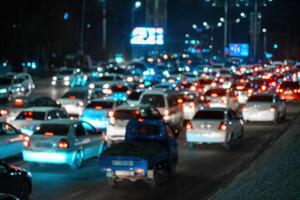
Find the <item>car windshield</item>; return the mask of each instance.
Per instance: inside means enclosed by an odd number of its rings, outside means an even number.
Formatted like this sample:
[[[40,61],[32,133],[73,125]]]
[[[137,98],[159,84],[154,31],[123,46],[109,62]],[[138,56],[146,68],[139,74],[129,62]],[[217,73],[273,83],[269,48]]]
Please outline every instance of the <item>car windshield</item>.
[[[6,86],[11,84],[12,80],[12,78],[8,77],[4,77],[0,78],[0,86]]]
[[[195,114],[194,119],[200,120],[198,119],[216,119],[220,120],[224,119],[224,112],[222,111],[199,111]]]
[[[128,120],[132,118],[138,111],[136,110],[117,110],[114,115],[115,119],[124,120]]]
[[[62,96],[62,98],[77,99],[84,99],[86,96],[86,92],[82,91],[84,92],[76,91],[70,91],[66,93]]]
[[[136,131],[139,136],[159,136],[160,134],[160,127],[156,125],[150,124],[141,124],[136,126]]]
[[[64,71],[60,71],[59,74],[60,75],[72,75],[74,71],[72,70],[62,70]]]
[[[148,105],[154,107],[165,107],[165,105],[163,95],[154,95],[150,94],[148,95],[144,95],[141,101],[141,104],[144,105]]]
[[[69,130],[69,125],[63,124],[43,124],[39,127],[41,128],[34,133],[37,135],[42,135],[55,136],[53,135],[60,136],[67,135],[67,134]]]
[[[97,80],[102,81],[113,81],[114,79],[114,77],[112,76],[105,76],[101,77]]]
[[[113,108],[113,104],[114,104],[113,102],[103,101],[94,101],[96,102],[92,102],[87,105],[86,108],[99,109],[99,110],[104,109],[109,109]]]
[[[262,96],[256,95],[258,96],[251,96],[248,101],[249,102],[273,102],[273,96],[269,96],[265,95],[266,96],[260,95]]]
[[[18,115],[16,119],[19,120],[29,120],[27,121],[36,120],[44,120],[45,118],[45,114],[47,113],[43,112],[36,112],[28,111],[24,111],[22,112]]]

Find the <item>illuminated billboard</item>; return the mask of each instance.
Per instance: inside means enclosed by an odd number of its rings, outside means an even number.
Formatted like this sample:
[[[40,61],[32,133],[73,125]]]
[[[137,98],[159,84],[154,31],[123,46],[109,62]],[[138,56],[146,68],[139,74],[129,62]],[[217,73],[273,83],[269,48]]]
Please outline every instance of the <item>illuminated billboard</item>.
[[[163,45],[164,43],[164,32],[163,28],[153,28],[141,27],[137,27],[132,31],[131,36],[130,43],[133,45]]]
[[[232,44],[233,43],[229,44],[229,55],[232,57],[248,57],[249,55],[249,44],[243,43],[236,43]]]

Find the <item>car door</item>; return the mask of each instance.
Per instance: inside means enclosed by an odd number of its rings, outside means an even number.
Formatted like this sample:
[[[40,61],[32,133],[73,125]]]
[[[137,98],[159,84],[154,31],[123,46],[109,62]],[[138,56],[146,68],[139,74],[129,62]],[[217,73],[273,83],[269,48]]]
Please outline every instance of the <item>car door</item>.
[[[75,126],[75,145],[78,150],[82,151],[83,155],[84,155],[84,159],[85,159],[89,158],[91,153],[89,147],[91,144],[91,140],[84,128],[82,124],[82,122],[78,122]]]
[[[21,137],[20,136],[18,131],[11,125],[7,123],[0,123],[0,159],[9,157],[21,153],[23,149],[23,138]]]
[[[96,129],[90,124],[86,122],[82,122],[83,127],[87,133],[88,136],[90,140],[89,144],[87,145],[87,149],[89,157],[93,157],[98,155],[102,142],[101,135],[97,133]]]

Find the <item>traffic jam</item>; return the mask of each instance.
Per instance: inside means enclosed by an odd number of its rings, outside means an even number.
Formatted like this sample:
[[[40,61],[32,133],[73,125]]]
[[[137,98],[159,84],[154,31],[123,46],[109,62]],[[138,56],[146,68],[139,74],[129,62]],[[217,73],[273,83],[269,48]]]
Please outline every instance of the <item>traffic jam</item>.
[[[123,182],[145,183],[152,187],[160,187],[176,179],[176,167],[180,161],[179,150],[192,151],[203,151],[207,146],[214,145],[220,146],[224,152],[238,151],[247,141],[243,140],[247,133],[246,126],[254,125],[259,126],[275,126],[287,119],[287,103],[300,101],[300,64],[276,61],[265,64],[220,63],[200,64],[197,59],[187,54],[164,54],[157,58],[148,58],[144,60],[136,60],[123,64],[112,63],[98,64],[89,69],[71,68],[62,68],[47,80],[49,88],[53,90],[64,88],[65,92],[56,98],[48,96],[37,96],[32,94],[39,88],[36,80],[28,73],[9,73],[0,77],[0,96],[6,103],[1,104],[0,113],[0,172],[5,175],[5,183],[0,192],[10,194],[22,199],[29,199],[38,186],[31,184],[35,176],[31,174],[31,169],[43,173],[44,165],[54,165],[58,168],[64,166],[70,167],[69,173],[76,173],[85,167],[85,163],[92,159],[97,160],[98,170],[95,176],[106,177],[107,185],[115,187]],[[23,160],[29,167],[24,168],[8,164],[11,159]]]

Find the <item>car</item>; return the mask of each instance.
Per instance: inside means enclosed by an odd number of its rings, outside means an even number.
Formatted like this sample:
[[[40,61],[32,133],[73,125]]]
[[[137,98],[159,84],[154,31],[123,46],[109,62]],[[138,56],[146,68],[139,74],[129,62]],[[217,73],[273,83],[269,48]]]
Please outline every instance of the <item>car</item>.
[[[126,126],[129,121],[131,118],[136,116],[139,114],[139,110],[137,107],[133,107],[126,105],[122,105],[114,110],[110,117],[106,132],[108,146],[112,146],[110,145],[124,140],[125,138]]]
[[[21,111],[26,108],[35,107],[49,107],[60,108],[63,112],[64,110],[64,108],[62,108],[61,104],[60,104],[55,100],[49,97],[38,97],[34,98],[30,97],[20,97],[14,99],[10,102],[9,107],[4,110],[6,110],[7,122],[9,122],[13,121],[20,112]]]
[[[10,73],[8,74],[0,77],[0,99],[6,99],[9,101],[16,97],[29,96],[35,88],[32,78],[29,74],[25,73]]]
[[[2,161],[0,161],[0,183],[2,183],[0,189],[0,193],[4,193],[12,195],[20,199],[21,200],[29,200],[32,192],[32,177],[31,173],[24,169],[23,168],[8,164]]]
[[[146,91],[142,94],[139,101],[139,105],[142,106],[150,106],[159,110],[160,113],[164,116],[164,120],[168,122],[176,129],[181,129],[183,126],[184,121],[183,110],[178,103],[178,101],[180,97],[180,93],[156,88],[158,89],[154,89]]]
[[[186,128],[187,128],[186,135],[186,139],[187,143],[190,147],[194,147],[195,144],[222,144],[226,148],[232,148],[234,145],[242,142],[244,134],[243,122],[236,112],[228,108],[208,108],[197,111],[194,117],[191,121],[187,123]]]
[[[276,92],[282,100],[293,101],[300,101],[300,86],[299,82],[283,81],[276,90]]]
[[[106,145],[105,141],[102,138],[102,132],[99,132],[89,123],[77,120],[63,119],[65,120],[53,120],[42,123],[32,136],[26,140],[24,140],[24,146],[23,157],[24,161],[34,165],[43,164],[68,164],[73,169],[77,169],[81,168],[84,162],[88,159],[98,156],[100,156]]]
[[[103,91],[106,96],[108,99],[112,99],[116,101],[123,101],[125,102],[127,100],[128,96],[131,92],[130,88],[127,86],[123,84],[116,84],[111,86],[110,85],[109,89],[104,89]]]
[[[90,93],[88,90],[84,89],[70,89],[70,90],[63,94],[57,101],[58,102],[64,107],[66,111],[71,117],[76,118],[77,118],[82,115],[82,112],[84,108],[93,97],[93,93]]]
[[[141,95],[143,92],[144,91],[135,90],[137,91],[131,91],[129,95],[128,94],[127,103],[128,104],[133,107],[137,106],[139,102],[139,99]]]
[[[79,85],[83,85],[85,84],[87,80],[87,76],[85,76],[83,72],[78,68],[61,68],[57,73],[56,75],[52,77],[51,85],[54,87],[55,86],[60,86],[73,87]]]
[[[276,94],[267,94],[257,93],[259,94],[254,94],[250,97],[249,97],[248,101],[245,105],[242,110],[242,115],[245,122],[253,122],[251,121],[260,122],[273,122],[275,125],[281,119],[285,119],[286,117],[286,105],[284,101],[280,99],[280,97]]]
[[[209,89],[205,94],[205,98],[206,98],[208,102],[208,106],[211,108],[217,107],[230,108],[234,110],[237,110],[239,106],[239,105],[237,97],[232,91],[221,88],[215,88],[213,89]]]
[[[15,120],[11,122],[14,126],[24,134],[30,136],[32,135],[36,127],[37,127],[43,122],[48,120],[57,119],[63,119],[68,117],[65,112],[58,108],[48,107],[35,107],[31,108],[28,108],[21,111],[18,115]]]
[[[119,101],[118,101],[102,99],[94,99],[85,107],[80,118],[82,120],[88,122],[98,129],[106,130],[107,127],[109,122],[109,118],[112,114],[113,110],[115,109],[123,103]]]
[[[21,154],[23,150],[23,143],[24,135],[22,134],[13,126],[12,125],[5,122],[0,122],[0,160],[3,159]]]
[[[135,182],[138,181],[144,181],[150,183],[151,186],[156,187],[160,184],[164,177],[168,177],[171,178],[175,176],[176,170],[176,166],[178,162],[178,146],[177,142],[178,132],[175,131],[170,124],[166,123],[162,118],[162,116],[157,109],[156,113],[149,110],[144,112],[147,113],[150,111],[151,116],[143,116],[142,114],[138,117],[130,119],[126,128],[125,141],[114,145],[103,152],[99,159],[99,167],[100,171],[106,173],[107,180],[110,186],[114,186],[119,182],[126,180]]]
[[[123,80],[122,76],[121,76],[117,74],[100,74],[100,76],[95,80],[91,83],[89,85],[89,90],[94,93],[99,97],[101,97],[102,94],[103,96],[103,90],[108,89],[112,86],[112,85],[121,83],[121,84],[125,82],[125,80]]]

